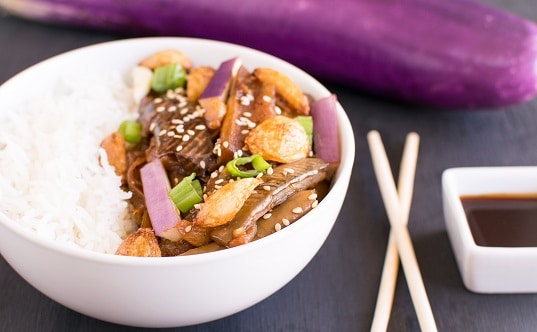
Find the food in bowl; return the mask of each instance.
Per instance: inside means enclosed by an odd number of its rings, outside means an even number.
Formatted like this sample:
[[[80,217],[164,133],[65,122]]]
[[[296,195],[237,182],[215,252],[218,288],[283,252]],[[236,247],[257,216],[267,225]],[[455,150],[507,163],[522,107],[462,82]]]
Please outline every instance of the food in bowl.
[[[328,187],[330,163],[317,157],[313,148],[313,121],[310,108],[320,108],[286,74],[270,68],[255,68],[252,72],[241,64],[240,58],[234,57],[221,63],[219,67],[201,66],[193,67],[191,58],[182,51],[166,49],[143,58],[133,72],[136,89],[142,97],[136,120],[123,121],[118,132],[111,133],[101,144],[107,155],[107,159],[122,179],[125,191],[132,193],[129,211],[140,228],[123,241],[116,253],[121,255],[170,256],[197,254],[245,244],[275,232],[291,224],[317,205]],[[330,114],[323,121],[335,123],[335,99],[327,97],[333,104],[318,111]],[[333,141],[324,143],[334,149],[340,148],[337,138]],[[337,160],[332,162],[332,167],[337,167]]]
[[[41,234],[22,224],[21,219],[32,221],[32,212],[25,216],[0,211],[0,253],[17,273],[38,290],[58,303],[83,314],[113,323],[142,327],[173,327],[197,324],[229,316],[254,305],[277,291],[291,280],[308,264],[324,243],[336,221],[345,197],[353,167],[355,147],[352,126],[341,105],[337,102],[336,109],[341,160],[332,177],[330,189],[318,206],[291,225],[262,239],[228,249],[203,254],[172,257],[135,257],[112,254],[123,240],[107,226],[102,228],[93,223],[51,230],[54,226],[33,219],[46,233]],[[124,206],[111,205],[107,190],[117,190],[117,194],[126,199],[120,180],[112,167],[102,166],[96,161],[107,156],[99,153],[99,145],[103,138],[117,129],[125,119],[136,120],[137,113],[131,91],[125,83],[135,65],[148,54],[170,48],[177,48],[190,55],[195,63],[217,67],[224,61],[238,56],[247,68],[263,67],[276,69],[290,77],[304,91],[318,101],[330,96],[330,91],[303,71],[279,59],[255,50],[222,42],[185,38],[165,38],[161,37],[120,40],[81,48],[44,61],[18,74],[0,87],[0,126],[4,126],[8,118],[17,118],[23,137],[17,142],[36,145],[28,158],[1,164],[2,186],[14,180],[5,174],[19,176],[14,190],[2,194],[1,204],[7,199],[14,205],[25,205],[27,200],[36,201],[64,226],[68,224],[66,219],[76,216],[82,221],[93,213],[102,213],[106,210],[124,211]],[[102,179],[86,186],[80,170],[70,167],[80,158],[91,161],[90,174],[108,173],[114,180]],[[31,128],[19,116],[35,107],[33,115],[43,118]],[[43,170],[35,156],[50,156],[58,166]],[[52,187],[42,173],[51,169],[61,175]],[[103,247],[95,248],[96,237],[111,250],[106,253]],[[132,225],[130,216],[124,226],[127,231]],[[68,129],[72,135],[66,136],[58,131]],[[39,190],[17,191],[28,187]],[[124,101],[117,107],[118,96]],[[61,112],[61,117],[47,117]],[[109,234],[111,238],[103,240],[104,234]],[[110,90],[109,86],[122,87]]]
[[[78,104],[68,95],[60,99],[74,104],[63,107],[50,106],[65,113],[54,115],[68,120],[73,109],[88,107],[106,112],[93,114],[96,122],[85,124],[91,133],[54,120],[54,128],[45,128],[45,132],[54,131],[63,141],[48,147],[59,150],[80,135],[88,145],[72,144],[83,151],[95,151],[99,157],[93,160],[84,153],[78,153],[77,159],[88,164],[63,166],[81,172],[81,183],[67,186],[73,191],[68,195],[79,202],[70,216],[62,210],[61,216],[47,215],[36,218],[34,212],[43,207],[4,207],[11,214],[29,215],[34,229],[45,229],[47,222],[54,224],[58,218],[65,220],[63,228],[71,228],[71,240],[121,255],[146,256],[173,256],[203,253],[245,244],[269,235],[286,227],[317,206],[328,190],[331,176],[339,161],[335,95],[314,101],[287,74],[271,68],[259,67],[249,71],[236,56],[215,67],[204,65],[194,65],[188,55],[180,50],[166,49],[148,55],[133,68],[131,81],[127,86],[116,79],[106,78],[113,83],[102,85],[109,95],[95,95],[95,101],[81,100],[86,106]],[[21,114],[17,113],[8,118],[7,127],[12,139],[4,141],[3,159],[25,159],[14,155],[16,137],[24,137],[18,126]],[[86,169],[102,164],[102,170],[91,170],[107,177],[113,185],[121,187],[122,191],[99,184],[97,195],[103,196],[101,201],[90,198],[91,194],[80,190],[96,188],[94,179],[84,180]],[[37,191],[55,187],[64,175],[47,172],[31,181],[42,185]],[[39,113],[44,113],[40,106],[21,113],[27,123],[34,123],[29,132],[42,131]],[[118,129],[105,136],[98,149],[86,137],[97,137],[110,127],[109,123],[117,123],[118,117],[125,117]],[[35,159],[33,173],[42,174],[38,169],[55,158]],[[336,134],[322,136],[322,127],[332,127]],[[93,229],[108,235],[102,236],[95,232],[92,241],[86,239]],[[94,214],[94,210],[110,212],[108,216]],[[61,151],[48,151],[42,155],[55,156]],[[84,211],[88,218],[79,222],[80,211]],[[113,238],[105,247],[98,242],[108,238]],[[62,169],[57,162],[52,162],[50,169]],[[322,113],[322,125],[317,124],[316,115]],[[32,153],[35,146],[30,143],[25,153]],[[72,88],[73,95],[88,89]],[[63,229],[53,233],[63,236]],[[133,96],[126,96],[129,89]]]

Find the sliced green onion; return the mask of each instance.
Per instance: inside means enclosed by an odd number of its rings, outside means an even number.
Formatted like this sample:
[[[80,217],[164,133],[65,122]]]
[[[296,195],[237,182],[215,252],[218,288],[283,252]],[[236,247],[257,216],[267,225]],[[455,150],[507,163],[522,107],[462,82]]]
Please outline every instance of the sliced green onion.
[[[186,78],[187,74],[184,68],[180,65],[176,63],[172,63],[164,66],[158,67],[154,70],[154,74],[151,83],[151,88],[155,91],[161,93],[166,91],[169,89],[173,89],[185,86]]]
[[[271,167],[271,165],[263,159],[263,157],[257,154],[246,157],[237,158],[230,161],[226,164],[226,168],[231,175],[244,178],[250,177],[254,177]],[[238,166],[249,164],[251,163],[254,169],[248,170],[241,170]]]
[[[137,144],[141,139],[142,125],[139,123],[135,121],[129,120],[124,120],[120,125],[118,131],[125,139],[128,143]]]
[[[170,190],[169,195],[171,199],[174,203],[177,208],[183,213],[187,213],[193,208],[195,204],[202,202],[202,197],[203,193],[201,185],[199,180],[195,179],[195,173],[193,173],[189,176],[184,178],[174,187]]]
[[[296,119],[304,128],[307,134],[310,144],[311,146],[313,143],[313,123],[312,116],[297,116]]]

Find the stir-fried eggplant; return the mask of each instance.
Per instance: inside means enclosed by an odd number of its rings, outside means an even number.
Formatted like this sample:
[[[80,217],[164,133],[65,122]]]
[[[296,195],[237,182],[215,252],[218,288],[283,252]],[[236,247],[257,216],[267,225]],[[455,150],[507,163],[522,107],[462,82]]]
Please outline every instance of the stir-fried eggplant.
[[[222,245],[230,247],[240,245],[249,242],[254,238],[255,234],[252,230],[256,227],[256,221],[274,207],[278,205],[297,192],[314,187],[326,178],[326,170],[328,163],[316,158],[306,158],[295,162],[281,165],[275,168],[272,174],[263,176],[263,183],[259,185],[246,201],[241,209],[237,214],[234,219],[225,225],[215,228],[211,234],[212,239]]]
[[[221,89],[223,85],[213,80],[218,71],[211,67],[192,67],[189,59],[182,52],[164,51],[145,58],[140,65],[150,69],[138,80],[141,85],[151,76],[150,87],[141,86],[139,90],[148,93],[138,102],[137,139],[126,144],[126,170],[122,171],[124,178],[124,188],[131,192],[130,211],[142,230],[128,238],[121,253],[144,254],[168,256],[187,255],[209,252],[240,245],[262,238],[292,223],[316,206],[328,189],[327,185],[332,175],[329,163],[315,157],[306,123],[294,119],[299,115],[308,115],[311,99],[285,74],[269,68],[259,68],[251,72],[236,59],[228,63],[235,64],[227,82],[225,92],[218,95],[223,112],[218,113],[220,124],[209,128],[206,110],[201,101],[212,83]],[[160,217],[148,214],[148,207],[154,207],[144,193],[163,180],[171,187],[168,194],[172,210],[177,212],[178,221],[170,229],[176,231],[177,238],[165,239],[160,235],[156,236],[150,219]],[[158,158],[165,170],[155,182],[142,180],[141,168]],[[138,241],[146,247],[139,250],[132,248]],[[110,157],[117,150],[107,147]],[[156,242],[160,248],[160,254],[155,251]],[[122,167],[116,158],[112,158],[114,163]]]
[[[274,208],[261,217],[257,222],[257,230],[255,238],[256,239],[262,238],[290,225],[312,209],[316,207],[318,203],[316,189],[311,189],[298,192],[279,205]]]
[[[155,149],[156,156],[160,158],[171,179],[172,184],[177,184],[183,177],[195,172],[197,176],[204,178],[216,168],[216,161],[213,152],[213,139],[216,133],[206,128],[202,109],[187,101],[183,90],[172,93],[168,93],[164,96],[154,99],[153,104],[156,112],[149,127],[153,134],[151,144]]]
[[[242,66],[238,72],[235,85],[230,93],[227,105],[227,112],[224,118],[220,134],[219,146],[217,146],[218,162],[221,164],[233,159],[236,153],[242,153],[245,145],[244,140],[251,130],[258,124],[265,120],[273,117],[277,114],[275,106],[275,86],[272,84],[265,84],[252,75]]]

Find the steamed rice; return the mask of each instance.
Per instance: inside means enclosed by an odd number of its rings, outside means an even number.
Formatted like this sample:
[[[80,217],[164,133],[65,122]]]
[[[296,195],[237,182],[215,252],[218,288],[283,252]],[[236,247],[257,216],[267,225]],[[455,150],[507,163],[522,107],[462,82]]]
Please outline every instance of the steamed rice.
[[[132,96],[128,87],[117,73],[98,77],[87,76],[60,80],[51,93],[35,99],[24,105],[17,105],[17,109],[3,110],[2,129],[0,136],[0,213],[21,224],[39,235],[56,241],[75,245],[98,252],[113,253],[126,235],[136,227],[129,216],[126,200],[131,195],[120,189],[121,180],[107,162],[105,153],[99,147],[101,140],[116,129],[123,119],[131,119],[136,115],[132,111]]]

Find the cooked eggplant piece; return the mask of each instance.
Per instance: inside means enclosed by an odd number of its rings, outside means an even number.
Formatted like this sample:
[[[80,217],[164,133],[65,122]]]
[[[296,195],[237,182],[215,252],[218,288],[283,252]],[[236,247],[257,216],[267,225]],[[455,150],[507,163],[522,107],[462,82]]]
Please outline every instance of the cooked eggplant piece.
[[[187,242],[182,240],[176,241],[172,241],[162,238],[158,238],[158,241],[161,252],[161,257],[171,257],[180,255],[196,247]]]
[[[312,209],[316,207],[318,203],[316,189],[312,189],[310,190],[306,190],[296,193],[281,204],[275,207],[260,218],[257,222],[257,232],[255,238],[256,239],[262,238],[275,232],[291,224],[300,218]]]
[[[255,237],[256,221],[274,207],[279,205],[292,195],[303,190],[313,188],[320,182],[326,178],[326,169],[329,164],[318,158],[306,158],[295,162],[281,165],[273,169],[272,174],[268,174],[262,177],[263,183],[259,185],[246,201],[233,220],[225,225],[217,227],[211,232],[211,238],[221,245],[229,247],[240,245],[249,242]]]
[[[217,251],[226,248],[222,246],[215,242],[212,242],[205,245],[195,248],[189,250],[181,254],[181,256],[185,256],[199,254]]]
[[[253,75],[245,68],[242,66],[237,74],[236,82],[230,94],[227,105],[227,111],[222,124],[220,135],[220,145],[218,148],[218,163],[222,164],[234,158],[234,154],[243,149],[245,145],[244,141],[249,132],[259,124],[265,120],[276,116],[275,99],[276,92],[274,84],[266,84],[262,82]]]
[[[211,129],[219,129],[222,121],[226,113],[226,99],[238,71],[241,66],[241,60],[238,58],[235,58],[222,62],[198,100],[200,104],[205,110],[205,118],[207,127]]]
[[[213,140],[217,132],[210,130],[206,128],[202,110],[195,105],[187,101],[183,89],[174,91],[170,90],[164,95],[153,99],[154,114],[149,127],[153,135],[151,143],[155,155],[160,158],[171,180],[173,186],[185,176],[195,173],[199,178],[204,178],[216,168],[216,159],[212,152],[214,147]]]

